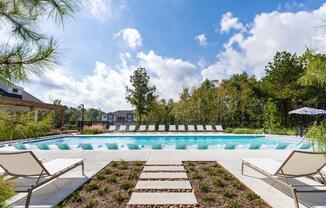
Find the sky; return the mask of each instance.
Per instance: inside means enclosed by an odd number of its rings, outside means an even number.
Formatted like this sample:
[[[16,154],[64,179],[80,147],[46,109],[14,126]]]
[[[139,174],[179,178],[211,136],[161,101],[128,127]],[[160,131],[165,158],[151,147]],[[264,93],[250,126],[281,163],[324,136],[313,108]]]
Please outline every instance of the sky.
[[[208,0],[204,1],[194,0],[89,0],[64,28],[58,27],[51,20],[45,20],[39,25],[41,30],[54,36],[58,42],[60,54],[60,64],[54,69],[38,77],[34,77],[31,82],[22,84],[26,90],[45,102],[51,102],[55,99],[60,99],[63,104],[75,107],[82,103],[87,107],[99,108],[105,111],[110,111],[132,108],[125,100],[126,85],[130,85],[129,78],[133,71],[139,67],[145,67],[151,78],[151,84],[155,85],[160,98],[177,100],[182,89],[197,86],[205,79],[214,80],[226,79],[237,73],[246,72],[260,79],[265,73],[264,67],[273,57],[277,50],[284,50],[301,55],[308,46],[318,52],[326,52],[326,36],[322,36],[319,26],[326,17],[326,1],[314,0],[244,0]],[[0,40],[8,38],[0,29]]]

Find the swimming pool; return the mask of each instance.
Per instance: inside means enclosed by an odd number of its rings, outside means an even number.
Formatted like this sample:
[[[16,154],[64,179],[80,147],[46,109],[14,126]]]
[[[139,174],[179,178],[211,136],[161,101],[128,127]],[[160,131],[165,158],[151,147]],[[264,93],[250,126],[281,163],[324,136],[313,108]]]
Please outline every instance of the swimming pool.
[[[21,149],[96,149],[119,149],[123,150],[132,147],[130,146],[137,147],[136,149],[224,149],[273,149],[279,147],[279,149],[291,149],[299,148],[300,142],[293,140],[287,140],[282,138],[278,138],[262,136],[226,135],[191,135],[187,136],[165,135],[146,136],[142,135],[134,136],[68,136],[40,141],[33,141],[29,143],[25,143],[25,147]],[[114,144],[115,148],[109,148],[107,144]],[[311,147],[306,145],[304,149]]]

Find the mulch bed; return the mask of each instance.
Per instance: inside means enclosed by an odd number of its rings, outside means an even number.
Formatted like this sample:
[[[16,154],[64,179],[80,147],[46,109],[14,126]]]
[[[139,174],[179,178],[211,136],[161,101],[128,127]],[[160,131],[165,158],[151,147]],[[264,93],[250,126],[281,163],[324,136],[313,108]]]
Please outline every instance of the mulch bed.
[[[85,184],[80,188],[69,196],[65,201],[61,203],[58,207],[65,208],[119,208],[126,207],[127,204],[131,195],[132,191],[136,184],[144,166],[146,162],[135,162],[117,161],[113,161],[103,169],[90,179],[90,181]]]
[[[198,207],[203,207],[208,208],[212,207],[229,208],[240,208],[244,207],[257,208],[267,208],[271,207],[257,195],[226,170],[220,165],[216,162],[184,162],[184,165],[187,171],[188,177],[195,192],[199,205]]]

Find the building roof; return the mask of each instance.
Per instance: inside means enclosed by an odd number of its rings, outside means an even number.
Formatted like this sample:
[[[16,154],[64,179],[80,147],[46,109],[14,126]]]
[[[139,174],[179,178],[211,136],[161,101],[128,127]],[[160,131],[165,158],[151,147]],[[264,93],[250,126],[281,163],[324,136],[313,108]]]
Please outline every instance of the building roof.
[[[24,90],[22,90],[22,99],[25,100],[37,102],[43,103],[42,101],[37,98],[26,91]]]
[[[129,114],[133,114],[134,112],[134,110],[119,110],[114,112],[110,112],[107,114],[121,115]]]

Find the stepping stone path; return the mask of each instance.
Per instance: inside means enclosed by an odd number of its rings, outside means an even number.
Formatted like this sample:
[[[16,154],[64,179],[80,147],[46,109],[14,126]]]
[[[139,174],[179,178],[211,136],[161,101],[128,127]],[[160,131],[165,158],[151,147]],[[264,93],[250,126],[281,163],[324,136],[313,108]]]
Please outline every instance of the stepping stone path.
[[[186,171],[181,161],[147,161],[147,162],[133,191],[130,199],[128,203],[128,207],[136,208],[143,207],[141,208],[154,207],[197,207],[197,200],[187,176]]]

